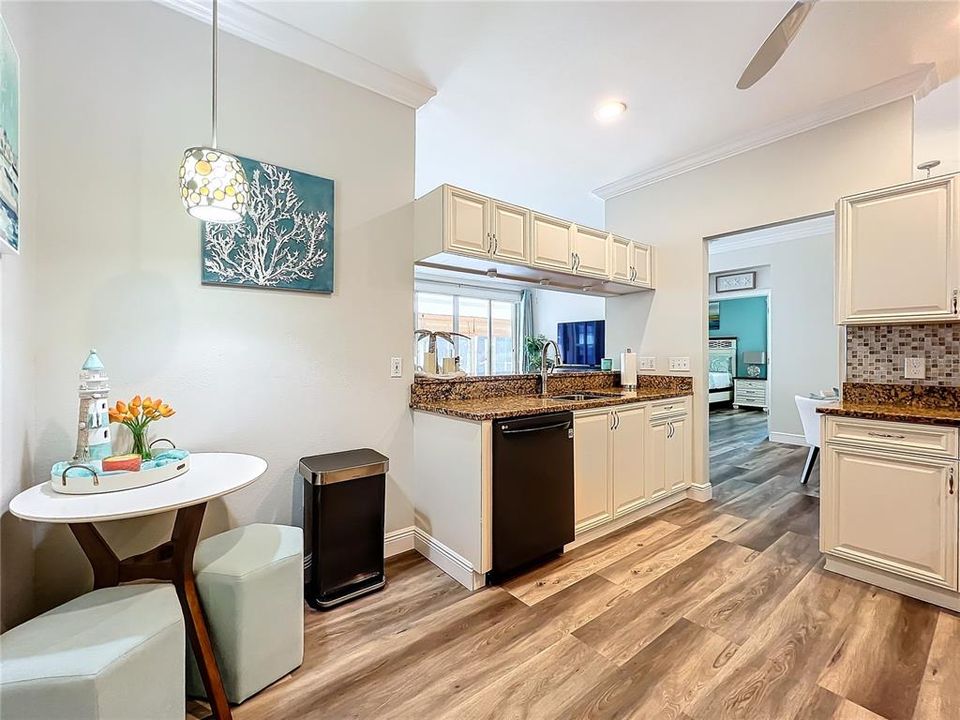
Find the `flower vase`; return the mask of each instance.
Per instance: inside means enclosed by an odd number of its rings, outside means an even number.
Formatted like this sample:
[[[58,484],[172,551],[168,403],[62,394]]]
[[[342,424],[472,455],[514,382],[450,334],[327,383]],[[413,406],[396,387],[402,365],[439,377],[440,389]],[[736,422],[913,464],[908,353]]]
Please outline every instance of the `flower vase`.
[[[140,455],[143,461],[148,461],[152,459],[152,455],[147,440],[146,428],[139,430],[131,429],[133,440],[133,446],[132,453]]]

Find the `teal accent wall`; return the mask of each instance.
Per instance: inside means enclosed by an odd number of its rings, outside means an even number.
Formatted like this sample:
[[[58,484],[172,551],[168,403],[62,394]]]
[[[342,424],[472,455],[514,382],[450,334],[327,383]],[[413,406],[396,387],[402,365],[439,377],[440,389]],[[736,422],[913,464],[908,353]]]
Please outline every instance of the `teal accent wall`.
[[[737,375],[746,378],[746,365],[742,359],[743,351],[761,351],[768,352],[767,323],[767,296],[739,298],[720,301],[720,329],[709,331],[709,337],[736,337],[738,342]],[[763,366],[761,377],[766,378],[766,366]]]

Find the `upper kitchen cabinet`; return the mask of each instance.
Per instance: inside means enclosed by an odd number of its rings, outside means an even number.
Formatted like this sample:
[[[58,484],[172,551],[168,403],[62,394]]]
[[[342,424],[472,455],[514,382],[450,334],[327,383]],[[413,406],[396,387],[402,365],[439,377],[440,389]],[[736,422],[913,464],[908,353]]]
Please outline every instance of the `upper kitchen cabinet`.
[[[459,274],[500,278],[507,281],[571,292],[588,292],[601,296],[614,296],[653,289],[653,247],[627,239],[452,186],[443,185],[415,201],[415,263],[423,267],[454,271]]]
[[[836,317],[838,324],[879,324],[959,321],[958,297],[960,282],[960,176],[953,174],[842,198],[837,205],[837,298]]]
[[[642,287],[653,288],[653,247],[616,236],[611,236],[610,245],[611,249],[610,272],[610,277],[616,280],[633,284]]]
[[[610,237],[608,233],[594,230],[580,226],[573,226],[573,270],[579,274],[604,278],[610,277]]]
[[[569,222],[536,213],[532,213],[532,262],[535,266],[552,269],[573,270],[574,258],[572,248],[572,238],[574,226]]]

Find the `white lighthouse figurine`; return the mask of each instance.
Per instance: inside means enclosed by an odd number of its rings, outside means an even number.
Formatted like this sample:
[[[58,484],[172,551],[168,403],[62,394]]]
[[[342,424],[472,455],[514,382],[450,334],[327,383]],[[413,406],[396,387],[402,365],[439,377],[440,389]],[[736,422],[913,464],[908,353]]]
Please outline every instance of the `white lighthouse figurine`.
[[[112,455],[108,408],[109,381],[102,362],[93,348],[89,354],[80,372],[78,436],[74,462],[83,462],[93,460],[101,460]]]

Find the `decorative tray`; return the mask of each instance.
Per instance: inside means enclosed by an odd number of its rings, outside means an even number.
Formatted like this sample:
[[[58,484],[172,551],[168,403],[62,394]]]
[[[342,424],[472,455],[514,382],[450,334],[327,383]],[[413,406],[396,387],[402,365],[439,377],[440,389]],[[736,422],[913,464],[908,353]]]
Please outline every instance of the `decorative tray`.
[[[189,470],[190,464],[189,452],[185,450],[171,449],[156,453],[151,460],[143,462],[139,471],[128,471],[124,470],[104,471],[101,462],[93,460],[81,463],[66,461],[56,463],[51,470],[50,486],[54,491],[67,494],[86,494],[110,492],[141,487],[168,480],[183,474]]]

